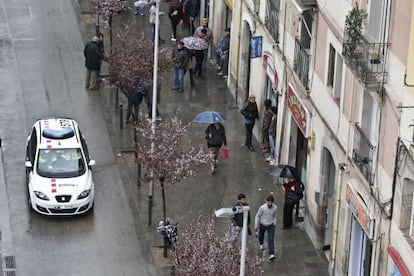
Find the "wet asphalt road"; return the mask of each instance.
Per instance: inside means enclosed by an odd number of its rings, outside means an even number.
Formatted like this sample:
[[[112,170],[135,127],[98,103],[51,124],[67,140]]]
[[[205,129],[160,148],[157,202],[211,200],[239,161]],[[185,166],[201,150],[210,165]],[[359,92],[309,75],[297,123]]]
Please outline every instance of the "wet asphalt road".
[[[155,275],[168,274],[167,270],[154,251],[154,246],[161,244],[161,239],[154,229],[161,217],[161,202],[159,190],[155,188],[152,225],[148,226],[147,205],[148,187],[144,181],[141,187],[136,186],[136,168],[131,153],[131,125],[126,125],[120,130],[115,90],[106,82],[102,83],[100,91],[84,91],[83,46],[94,35],[93,15],[88,14],[87,0],[48,0],[39,2],[13,1],[0,0],[0,124],[0,135],[3,139],[1,150],[4,164],[9,213],[0,210],[3,255],[15,255],[18,275]],[[185,180],[167,190],[167,216],[180,223],[180,228],[200,217],[208,217],[216,208],[229,207],[235,202],[238,193],[245,193],[252,209],[252,216],[268,194],[274,193],[279,210],[279,222],[282,214],[282,190],[267,173],[268,166],[259,150],[253,153],[244,148],[244,129],[237,105],[227,89],[225,81],[217,76],[213,66],[209,64],[205,78],[197,79],[195,88],[189,88],[189,82],[186,75],[186,90],[184,94],[173,93],[170,89],[172,82],[172,73],[164,74],[160,111],[163,119],[176,115],[188,122],[199,112],[210,109],[219,111],[227,116],[226,130],[230,153],[229,160],[219,162],[217,174],[213,177],[206,166],[200,167],[196,176]],[[24,174],[25,140],[33,121],[42,115],[58,114],[72,117],[78,121],[87,139],[91,155],[97,162],[94,172],[95,190],[95,213],[75,218],[49,218],[28,212],[25,195]],[[326,275],[326,264],[320,251],[315,250],[299,224],[291,231],[281,231],[277,226],[276,237],[276,260],[262,264],[266,275]],[[118,29],[125,23],[132,25],[138,36],[149,34],[148,17],[134,16],[131,10],[118,15],[114,22],[114,29]],[[204,144],[204,125],[192,124],[186,137],[195,144]],[[161,36],[166,39],[165,47],[173,47],[173,43],[169,41],[170,27],[166,16],[161,16]],[[230,223],[226,218],[217,221],[219,229],[225,231]],[[256,240],[249,236],[248,245],[251,254],[255,254]],[[101,25],[108,46],[108,30]],[[166,12],[166,3],[161,3],[161,10]],[[119,101],[125,105],[125,99],[120,96]],[[5,197],[0,188],[0,199]],[[7,225],[11,227],[9,237]],[[260,147],[256,140],[255,147]]]
[[[147,263],[147,257],[143,255],[135,234],[140,228],[133,216],[127,202],[115,156],[111,150],[109,135],[102,115],[103,111],[97,94],[88,93],[84,90],[83,39],[81,35],[83,28],[79,23],[79,12],[77,1],[53,0],[46,1],[0,0],[0,7],[0,73],[0,134],[2,138],[2,153],[10,213],[8,222],[7,217],[2,217],[2,225],[10,224],[12,235],[12,245],[6,228],[2,228],[3,234],[3,255],[15,256],[18,275],[156,275],[151,265]],[[50,218],[29,212],[25,196],[25,186],[24,163],[26,138],[34,121],[41,116],[55,114],[72,117],[78,121],[88,141],[90,153],[97,162],[94,172],[96,206],[94,213],[75,218]]]

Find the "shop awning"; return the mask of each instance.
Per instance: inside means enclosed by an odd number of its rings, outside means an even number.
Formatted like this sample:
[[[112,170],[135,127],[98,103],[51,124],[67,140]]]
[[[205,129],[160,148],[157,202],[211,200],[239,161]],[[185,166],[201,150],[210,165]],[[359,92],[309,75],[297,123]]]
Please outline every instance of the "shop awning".
[[[391,246],[390,246],[386,249],[393,260],[395,265],[398,269],[401,276],[409,276],[411,275],[404,262],[399,254],[395,248]]]
[[[227,5],[230,9],[233,9],[233,0],[224,0]]]

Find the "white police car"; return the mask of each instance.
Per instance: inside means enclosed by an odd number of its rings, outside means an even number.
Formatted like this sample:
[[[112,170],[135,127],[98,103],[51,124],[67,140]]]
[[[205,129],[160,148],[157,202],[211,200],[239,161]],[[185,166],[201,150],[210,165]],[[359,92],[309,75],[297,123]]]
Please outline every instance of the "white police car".
[[[36,211],[43,214],[52,215],[71,215],[84,213],[93,207],[94,201],[94,183],[92,177],[91,167],[95,165],[95,161],[90,159],[86,142],[82,134],[76,121],[72,119],[63,117],[47,117],[36,121],[27,140],[26,160],[25,164],[26,170],[26,177],[29,206]]]

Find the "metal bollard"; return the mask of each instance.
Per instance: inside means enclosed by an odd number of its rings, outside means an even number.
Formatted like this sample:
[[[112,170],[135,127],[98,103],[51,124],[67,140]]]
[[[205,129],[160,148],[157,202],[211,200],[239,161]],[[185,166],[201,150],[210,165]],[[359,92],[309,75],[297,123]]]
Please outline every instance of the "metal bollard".
[[[120,89],[116,88],[115,103],[115,109],[117,110],[118,109],[119,97],[119,90]]]
[[[123,104],[121,104],[123,103],[119,104],[119,109],[120,125],[120,129],[123,129]]]

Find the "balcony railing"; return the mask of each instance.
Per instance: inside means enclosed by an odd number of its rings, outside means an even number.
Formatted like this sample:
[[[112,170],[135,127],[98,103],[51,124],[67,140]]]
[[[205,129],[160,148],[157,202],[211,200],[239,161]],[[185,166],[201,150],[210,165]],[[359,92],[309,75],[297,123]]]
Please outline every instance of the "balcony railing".
[[[267,0],[266,10],[265,21],[265,26],[271,35],[275,43],[279,43],[279,22],[280,8],[275,6],[271,1]]]
[[[309,71],[310,55],[308,54],[309,50],[309,49],[304,48],[297,38],[296,40],[295,38],[295,49],[294,56],[293,69],[299,79],[306,90],[309,90],[309,81],[308,79]]]
[[[368,88],[378,88],[387,82],[388,73],[386,71],[385,57],[389,43],[374,43],[370,42],[354,27],[346,23],[344,35],[344,42],[342,55],[343,55],[345,62],[360,81]]]
[[[373,157],[375,148],[369,140],[367,136],[357,123],[355,126],[354,140],[353,147],[353,154],[352,159],[357,168],[358,168],[370,185],[372,185],[374,180],[373,165]]]

